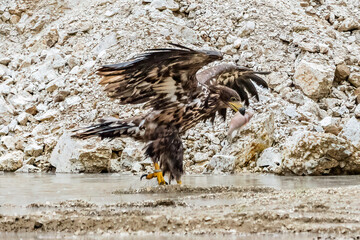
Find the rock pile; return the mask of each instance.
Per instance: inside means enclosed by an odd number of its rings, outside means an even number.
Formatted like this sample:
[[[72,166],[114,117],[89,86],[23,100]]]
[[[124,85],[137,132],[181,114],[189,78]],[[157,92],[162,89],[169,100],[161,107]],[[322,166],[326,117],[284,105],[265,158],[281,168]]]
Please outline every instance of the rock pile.
[[[140,106],[120,106],[117,101],[110,101],[98,85],[98,77],[93,73],[100,65],[123,61],[149,48],[166,46],[166,42],[174,42],[195,48],[220,50],[226,54],[224,60],[259,70],[273,71],[267,78],[271,90],[259,89],[261,96],[260,102],[251,101],[251,107],[255,114],[250,122],[240,130],[230,143],[226,137],[228,123],[217,120],[214,126],[207,122],[200,124],[184,136],[186,171],[196,173],[206,172],[221,173],[248,171],[264,171],[285,174],[289,173],[303,175],[360,173],[360,2],[351,0],[305,1],[238,1],[233,0],[224,2],[197,0],[162,0],[122,1],[108,0],[72,1],[40,0],[35,2],[3,0],[0,5],[0,129],[0,171],[36,172],[40,171],[79,172],[144,171],[150,167],[150,161],[142,158],[142,146],[129,139],[121,139],[111,142],[92,139],[82,142],[69,138],[69,131],[80,126],[85,126],[104,116],[127,117],[137,115],[143,111]]]

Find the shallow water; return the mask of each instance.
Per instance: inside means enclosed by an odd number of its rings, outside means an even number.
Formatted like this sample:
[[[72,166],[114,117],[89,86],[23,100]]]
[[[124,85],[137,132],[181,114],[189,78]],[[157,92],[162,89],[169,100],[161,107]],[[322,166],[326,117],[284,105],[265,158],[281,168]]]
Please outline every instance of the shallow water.
[[[4,210],[4,206],[24,206],[35,203],[58,202],[68,200],[79,199],[98,204],[106,204],[122,202],[136,202],[149,199],[149,194],[136,194],[136,196],[131,194],[121,195],[111,194],[116,190],[122,190],[130,188],[137,188],[147,186],[156,186],[156,179],[140,181],[140,176],[121,174],[2,174],[0,177],[0,213]],[[195,187],[207,187],[220,185],[225,186],[250,187],[272,187],[278,189],[300,189],[336,187],[356,185],[360,185],[360,175],[336,176],[283,176],[256,174],[240,174],[238,175],[187,175],[183,176],[183,184]],[[175,194],[169,194],[162,195],[152,194],[151,199],[170,197]]]
[[[7,174],[0,174],[0,214],[11,216],[26,215],[30,213],[39,214],[43,208],[29,208],[28,205],[34,203],[50,204],[73,200],[82,200],[99,205],[127,202],[140,202],[146,200],[152,200],[168,198],[177,198],[181,195],[190,197],[191,193],[164,193],[142,194],[113,194],[115,190],[135,189],[150,186],[156,186],[156,179],[140,181],[139,176],[119,174]],[[308,176],[304,177],[294,176],[282,176],[258,174],[240,174],[236,175],[184,175],[182,184],[194,187],[228,186],[245,187],[270,187],[278,189],[293,189],[297,190],[360,185],[360,176]],[[80,236],[72,234],[51,232],[27,232],[14,233],[0,232],[0,239],[24,239],[28,240],[43,239],[131,239],[140,240],[152,238],[161,239],[176,239],[180,240],[187,239],[217,239],[221,238],[232,239],[312,239],[316,238],[325,239],[326,235],[308,233],[292,234],[241,234],[221,236],[206,235],[181,235],[140,233],[135,235],[119,234],[100,234],[88,233]],[[182,198],[187,204],[201,206],[224,205],[237,203],[235,198],[218,198]]]

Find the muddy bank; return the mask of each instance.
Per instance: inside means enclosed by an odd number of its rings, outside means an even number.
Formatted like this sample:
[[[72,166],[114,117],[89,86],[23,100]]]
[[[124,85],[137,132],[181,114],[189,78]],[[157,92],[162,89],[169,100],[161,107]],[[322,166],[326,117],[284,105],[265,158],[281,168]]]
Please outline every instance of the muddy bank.
[[[64,201],[44,201],[40,199],[36,202],[23,206],[23,213],[17,211],[19,207],[5,203],[0,206],[1,211],[0,220],[0,232],[16,232],[33,234],[58,233],[64,233],[78,234],[83,237],[91,235],[102,236],[106,239],[115,236],[127,236],[122,234],[152,234],[179,235],[188,234],[201,237],[202,236],[217,237],[222,234],[230,237],[251,236],[255,234],[264,234],[270,237],[278,234],[293,238],[303,239],[316,237],[347,238],[360,238],[360,186],[351,186],[339,188],[317,188],[277,189],[269,187],[249,186],[238,187],[222,186],[199,187],[186,185],[181,187],[177,186],[153,187],[147,186],[129,190],[119,189],[110,194],[115,196],[130,195],[131,201],[116,201],[110,204],[98,204],[80,199]],[[293,235],[295,234],[310,234],[308,235]]]

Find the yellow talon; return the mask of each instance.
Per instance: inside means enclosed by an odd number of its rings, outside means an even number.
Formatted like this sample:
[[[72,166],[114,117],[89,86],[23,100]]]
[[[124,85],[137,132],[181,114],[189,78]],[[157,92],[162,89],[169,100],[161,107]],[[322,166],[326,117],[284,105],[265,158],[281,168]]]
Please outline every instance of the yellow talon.
[[[166,185],[166,182],[164,178],[161,170],[160,169],[159,165],[156,163],[154,163],[155,169],[154,173],[146,174],[148,175],[143,175],[141,178],[145,176],[146,176],[146,179],[151,179],[155,177],[156,177],[159,185]]]
[[[180,180],[176,182],[178,183],[176,184],[181,185],[182,183],[182,181]]]

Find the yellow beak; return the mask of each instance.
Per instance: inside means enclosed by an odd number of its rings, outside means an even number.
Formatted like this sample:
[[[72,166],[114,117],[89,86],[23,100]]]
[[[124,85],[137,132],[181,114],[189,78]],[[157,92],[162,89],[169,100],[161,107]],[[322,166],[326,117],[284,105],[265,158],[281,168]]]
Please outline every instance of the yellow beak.
[[[242,103],[239,101],[235,101],[237,102],[228,102],[230,106],[235,112],[240,111],[238,110],[242,107]]]

